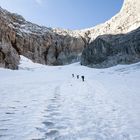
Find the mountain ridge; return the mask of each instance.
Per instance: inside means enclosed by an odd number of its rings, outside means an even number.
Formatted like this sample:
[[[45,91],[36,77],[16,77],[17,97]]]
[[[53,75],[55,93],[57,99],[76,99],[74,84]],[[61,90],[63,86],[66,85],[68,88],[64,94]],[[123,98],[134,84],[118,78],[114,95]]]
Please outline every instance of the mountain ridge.
[[[4,9],[0,8],[0,27],[1,25],[0,34],[0,67],[4,67],[14,69],[18,69],[19,59],[19,55],[23,55],[28,58],[38,63],[50,65],[63,65],[73,63],[81,60],[81,55],[84,49],[88,47],[90,43],[94,41],[98,36],[106,34],[114,34],[127,33],[139,27],[140,25],[140,21],[139,8],[140,2],[137,0],[129,1],[131,0],[125,0],[122,8],[118,14],[113,17],[108,21],[102,24],[96,26],[92,28],[81,30],[73,30],[75,31],[70,30],[55,28],[49,28],[32,23],[27,21],[21,16],[17,14],[13,14]]]

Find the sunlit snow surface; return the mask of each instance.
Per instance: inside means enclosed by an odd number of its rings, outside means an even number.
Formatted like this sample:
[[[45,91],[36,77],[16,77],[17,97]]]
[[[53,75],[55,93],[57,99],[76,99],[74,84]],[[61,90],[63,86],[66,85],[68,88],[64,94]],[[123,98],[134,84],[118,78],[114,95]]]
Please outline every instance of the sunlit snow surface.
[[[129,65],[117,66],[106,69],[93,69],[82,66],[78,63],[70,65],[53,67],[54,66],[46,66],[32,63],[31,61],[21,56],[20,70],[13,71],[11,70],[0,69],[0,140],[140,140],[140,63]],[[85,75],[85,82],[82,82],[81,78],[77,79],[76,77],[72,78],[72,72],[76,75]]]

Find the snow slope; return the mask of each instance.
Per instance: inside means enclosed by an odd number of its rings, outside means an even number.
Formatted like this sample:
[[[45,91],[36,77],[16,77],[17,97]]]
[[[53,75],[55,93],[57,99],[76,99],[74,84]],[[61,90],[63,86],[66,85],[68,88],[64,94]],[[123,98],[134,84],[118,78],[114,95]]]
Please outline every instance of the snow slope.
[[[106,69],[93,69],[82,66],[77,63],[65,66],[47,66],[36,64],[21,56],[20,70],[16,71],[0,69],[0,140],[73,140],[140,140],[140,85],[139,87],[140,79],[140,63],[129,65],[121,65]],[[72,73],[86,76],[85,77],[85,83],[81,79],[72,78]]]

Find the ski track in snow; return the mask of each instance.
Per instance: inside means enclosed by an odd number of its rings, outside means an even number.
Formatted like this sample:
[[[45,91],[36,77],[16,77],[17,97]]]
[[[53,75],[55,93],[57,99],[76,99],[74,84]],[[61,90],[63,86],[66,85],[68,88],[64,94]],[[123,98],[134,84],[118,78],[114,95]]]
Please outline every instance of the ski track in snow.
[[[118,88],[115,84],[122,76],[127,77],[129,72],[130,79],[132,78],[131,73],[135,70],[137,74],[140,74],[138,70],[139,67],[131,70],[131,67],[125,68],[114,67],[114,68],[103,70],[95,70],[80,66],[76,64],[63,67],[46,67],[38,64],[34,64],[27,60],[21,66],[22,70],[16,71],[5,70],[1,69],[0,74],[1,77],[0,82],[0,140],[140,140],[140,129],[138,121],[138,114],[133,113],[131,106],[128,106],[129,110],[126,109],[131,100],[128,95],[128,103],[119,102],[120,99],[117,100],[117,94],[115,95],[114,87],[116,88],[116,92],[124,99],[121,92],[123,88]],[[72,78],[71,75],[74,69],[76,73],[84,74],[86,78],[85,82],[82,82],[81,79]],[[124,80],[119,82],[121,83],[126,82],[126,85],[121,85],[131,94],[131,89],[127,89],[129,82]],[[136,110],[139,104],[134,104]],[[139,101],[138,96],[134,102]],[[107,82],[106,76],[110,79]],[[139,90],[139,86],[136,86],[137,90]],[[116,79],[113,81],[114,75]],[[110,86],[106,86],[109,82]],[[114,91],[114,95],[110,93]],[[136,118],[132,118],[136,115]]]

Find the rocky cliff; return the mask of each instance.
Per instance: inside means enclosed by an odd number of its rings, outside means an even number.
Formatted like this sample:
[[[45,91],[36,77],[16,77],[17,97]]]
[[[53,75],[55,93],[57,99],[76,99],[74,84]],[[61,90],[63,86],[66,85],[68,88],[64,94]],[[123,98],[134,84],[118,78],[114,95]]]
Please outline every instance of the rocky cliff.
[[[81,64],[84,65],[92,67],[100,68],[104,68],[113,66],[119,64],[129,64],[133,63],[138,62],[140,61],[140,28],[137,29],[129,33],[125,34],[109,35],[110,34],[106,35],[98,36],[94,41],[89,44],[87,48],[85,48],[82,54],[81,60]]]
[[[91,47],[91,44],[95,44],[93,42],[98,36],[106,34],[111,34],[115,35],[125,33],[125,34],[139,27],[140,25],[140,0],[124,0],[123,6],[120,12],[115,16],[105,23],[97,26],[93,28],[85,29],[86,30],[73,31],[61,29],[55,29],[43,27],[29,22],[25,20],[22,16],[15,14],[9,12],[1,8],[0,9],[0,67],[4,67],[14,69],[18,68],[19,59],[19,55],[23,55],[30,59],[34,61],[42,64],[55,65],[62,65],[72,63],[80,60],[83,50],[85,47],[84,53],[89,50],[87,48]],[[87,66],[85,59],[90,59],[82,56],[82,63]],[[104,38],[103,41],[107,42]],[[99,45],[95,46],[98,47]],[[98,41],[99,41],[99,36]],[[112,39],[115,40],[117,39]],[[100,58],[100,53],[99,56]],[[102,38],[101,41],[102,42]]]
[[[80,61],[80,57],[83,49],[85,45],[85,43],[82,37],[77,33],[73,31],[66,30],[60,29],[53,29],[39,26],[35,24],[26,21],[22,16],[15,14],[13,14],[1,8],[0,9],[0,66],[13,69],[17,69],[17,66],[19,62],[19,55],[23,55],[30,59],[34,61],[42,64],[55,65],[61,65],[68,64],[73,62]]]
[[[105,23],[97,26],[96,27],[81,31],[85,33],[89,32],[88,33],[88,37],[90,41],[89,44],[84,50],[82,54],[81,60],[81,64],[86,65],[93,67],[103,68],[105,67],[109,67],[117,64],[121,64],[132,63],[140,61],[140,51],[139,53],[140,47],[140,28],[137,27],[140,27],[140,1],[138,0],[125,0],[122,8],[120,12],[111,19]]]

